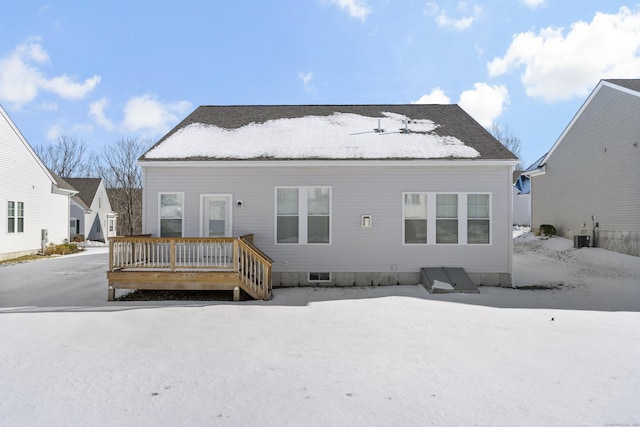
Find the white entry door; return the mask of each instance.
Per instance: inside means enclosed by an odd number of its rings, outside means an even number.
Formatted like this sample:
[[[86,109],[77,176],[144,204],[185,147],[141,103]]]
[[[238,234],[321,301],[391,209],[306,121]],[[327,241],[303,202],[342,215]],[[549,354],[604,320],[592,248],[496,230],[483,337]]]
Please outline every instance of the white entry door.
[[[203,237],[232,237],[231,211],[231,196],[202,196],[202,223],[201,228]]]

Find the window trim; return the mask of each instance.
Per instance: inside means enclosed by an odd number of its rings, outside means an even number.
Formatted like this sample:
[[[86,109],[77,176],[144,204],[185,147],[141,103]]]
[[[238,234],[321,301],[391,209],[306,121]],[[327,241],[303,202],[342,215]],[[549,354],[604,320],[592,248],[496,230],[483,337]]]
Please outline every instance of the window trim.
[[[15,226],[17,233],[24,233],[24,219],[25,221],[24,213],[25,209],[24,206],[24,202],[17,202],[16,205],[16,224]]]
[[[430,202],[429,197],[429,193],[425,192],[402,192],[402,241],[403,245],[424,245],[428,244],[430,235],[429,228],[430,228],[429,213]],[[407,195],[424,195],[425,199],[426,211],[426,217],[423,219],[426,223],[426,242],[416,242],[406,243],[406,220],[407,222],[405,207],[406,207],[405,200]]]
[[[434,209],[435,213],[434,220],[434,243],[437,245],[457,245],[461,244],[461,238],[462,234],[461,225],[461,199],[467,199],[460,196],[466,193],[450,192],[436,192],[434,198]],[[438,221],[455,221],[457,230],[457,242],[437,242]],[[448,196],[452,195],[456,196],[456,217],[439,217],[437,212],[438,206],[437,196]],[[463,240],[466,244],[466,239]]]
[[[333,241],[332,237],[333,229],[333,190],[332,186],[324,185],[309,185],[307,186],[276,186],[274,189],[274,229],[273,237],[275,245],[331,245]],[[308,205],[309,189],[329,189],[329,231],[328,242],[324,243],[312,243],[308,242],[308,232],[309,212]],[[283,242],[278,242],[278,189],[298,189],[298,242],[293,242],[289,243]]]
[[[479,245],[491,245],[493,236],[492,226],[493,222],[493,211],[492,192],[466,192],[465,195],[465,217],[465,234],[466,244],[474,246]],[[468,240],[468,226],[469,220],[488,220],[489,224],[488,230],[489,236],[488,243],[469,243]],[[488,218],[469,218],[468,213],[468,195],[488,195]]]
[[[307,275],[307,281],[311,283],[327,283],[332,282],[332,273],[330,272],[317,272],[313,271],[315,272],[308,272]],[[328,275],[328,279],[312,279],[311,276],[312,274],[321,275]]]
[[[7,203],[7,224],[6,222],[7,228],[7,234],[16,234],[16,202],[9,200]]]
[[[162,233],[161,220],[162,220],[161,213],[161,201],[163,195],[179,195],[181,199],[182,216],[181,221],[181,236],[179,237],[184,237],[185,233],[185,192],[158,192],[157,207],[158,211],[157,218],[157,228],[158,226],[157,232],[159,237],[163,237],[161,233]]]

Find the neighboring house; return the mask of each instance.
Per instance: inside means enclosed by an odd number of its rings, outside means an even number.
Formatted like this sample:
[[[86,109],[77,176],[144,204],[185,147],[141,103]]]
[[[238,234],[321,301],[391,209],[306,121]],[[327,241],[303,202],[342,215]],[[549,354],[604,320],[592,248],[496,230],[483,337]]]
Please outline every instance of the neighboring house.
[[[69,185],[47,169],[3,108],[0,105],[0,260],[36,253],[47,243],[59,244],[69,239],[69,198],[77,192]]]
[[[71,238],[77,240],[85,240],[107,242],[108,238],[116,235],[116,221],[117,215],[112,211],[110,201],[102,179],[100,178],[63,178],[69,183],[78,190],[78,194],[72,197],[70,211],[70,230]]]
[[[513,225],[530,226],[531,222],[531,206],[530,177],[522,173],[522,171],[517,171],[514,173],[513,198]]]
[[[233,236],[252,234],[255,245],[273,259],[273,286],[294,286],[321,283],[338,286],[419,283],[421,267],[462,267],[477,284],[511,286],[512,260],[512,170],[519,160],[457,105],[389,105],[325,106],[200,106],[139,159],[144,173],[143,204],[143,233],[164,237]]]
[[[595,236],[595,246],[622,253],[640,256],[640,198],[637,190],[640,185],[640,79],[610,79],[601,80],[548,153],[525,172],[532,180],[532,220],[534,229],[538,229],[542,223],[553,225],[560,235],[570,238],[575,235]]]

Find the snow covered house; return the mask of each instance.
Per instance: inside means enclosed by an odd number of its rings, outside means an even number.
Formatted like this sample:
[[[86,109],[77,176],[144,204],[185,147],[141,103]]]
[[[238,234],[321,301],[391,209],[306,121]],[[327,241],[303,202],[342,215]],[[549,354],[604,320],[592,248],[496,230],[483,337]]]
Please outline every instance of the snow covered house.
[[[79,192],[71,198],[70,217],[70,233],[72,239],[78,239],[78,236],[82,236],[82,240],[86,240],[107,242],[108,238],[116,235],[116,224],[117,214],[112,211],[110,201],[104,184],[102,178],[63,178]]]
[[[301,286],[321,283],[329,286],[419,284],[421,267],[461,266],[477,284],[510,286],[512,267],[512,173],[518,159],[457,105],[323,105],[315,106],[200,106],[138,159],[144,173],[143,198],[143,232],[157,237],[204,237],[253,235],[253,244],[272,259],[272,286]]]
[[[47,169],[3,108],[0,107],[0,260],[36,253],[47,243],[61,243],[69,238],[69,215],[70,197],[78,192],[70,185]]]
[[[640,79],[609,79],[601,80],[547,154],[525,172],[531,177],[532,209],[532,227],[537,230],[543,224],[552,224],[560,235],[570,238],[574,236],[589,236],[592,245],[631,255],[640,256],[640,200],[636,190],[640,184]]]

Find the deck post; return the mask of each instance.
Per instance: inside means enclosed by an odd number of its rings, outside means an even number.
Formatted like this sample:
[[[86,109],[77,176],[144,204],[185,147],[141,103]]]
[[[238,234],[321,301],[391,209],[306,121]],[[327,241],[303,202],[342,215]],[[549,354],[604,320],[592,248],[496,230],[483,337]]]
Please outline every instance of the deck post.
[[[176,240],[171,238],[170,243],[170,269],[173,273],[175,271],[176,251]]]
[[[108,301],[114,301],[115,299],[115,289],[111,286],[109,286],[108,289]]]
[[[240,301],[240,288],[236,286],[233,290],[233,301],[236,302]]]
[[[114,247],[114,243],[112,239],[110,239],[109,244],[109,264],[108,271],[113,271],[113,263]]]

